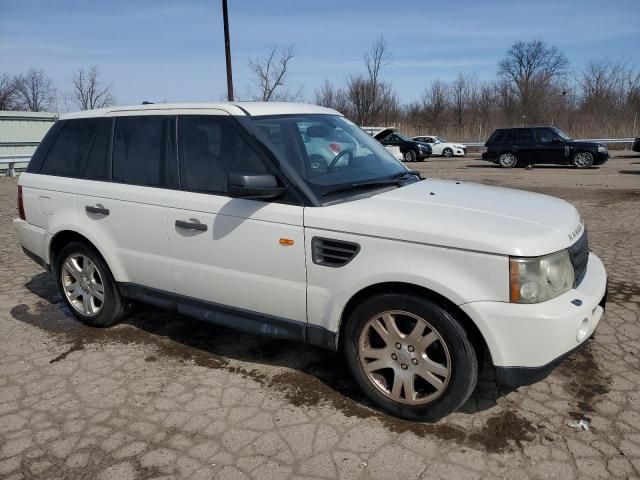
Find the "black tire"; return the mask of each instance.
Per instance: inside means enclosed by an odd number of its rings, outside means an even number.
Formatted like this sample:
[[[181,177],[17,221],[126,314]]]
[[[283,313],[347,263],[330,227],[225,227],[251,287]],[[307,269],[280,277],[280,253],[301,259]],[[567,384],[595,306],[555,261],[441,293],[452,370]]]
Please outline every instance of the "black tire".
[[[61,297],[70,311],[83,323],[95,327],[108,327],[119,322],[129,313],[131,306],[118,292],[114,279],[106,263],[100,254],[88,244],[80,241],[73,241],[64,246],[56,255],[54,261],[54,272]],[[71,302],[67,296],[63,287],[62,270],[65,261],[75,255],[81,255],[87,258],[94,264],[102,283],[104,297],[100,307],[96,314],[88,315],[81,313]]]
[[[413,150],[407,150],[404,154],[404,161],[407,162],[415,162],[417,158],[417,153]]]
[[[442,154],[444,158],[445,157],[452,157],[453,155],[453,151],[452,149],[447,147],[447,148],[444,149]]]
[[[593,154],[587,151],[580,151],[575,153],[572,157],[572,164],[577,168],[583,169],[590,168],[594,162],[594,158]]]
[[[468,334],[452,313],[433,302],[424,298],[408,294],[391,293],[374,296],[364,301],[357,306],[349,317],[345,326],[342,347],[348,365],[354,378],[362,390],[373,403],[390,414],[409,420],[420,421],[435,421],[455,411],[465,403],[476,387],[478,376],[478,357]],[[430,325],[442,337],[450,356],[450,370],[448,382],[438,397],[419,405],[411,405],[392,399],[371,381],[364,370],[359,352],[360,339],[363,329],[368,325],[370,320],[387,311],[402,311],[427,319]]]
[[[512,168],[517,165],[518,161],[516,155],[511,152],[503,152],[498,158],[498,165],[503,168]]]

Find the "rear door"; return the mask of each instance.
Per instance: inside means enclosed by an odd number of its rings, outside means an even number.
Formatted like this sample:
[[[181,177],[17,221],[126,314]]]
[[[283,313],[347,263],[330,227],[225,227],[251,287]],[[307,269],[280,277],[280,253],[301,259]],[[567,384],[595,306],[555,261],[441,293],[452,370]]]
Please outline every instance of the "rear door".
[[[514,146],[517,158],[519,163],[535,163],[540,160],[539,158],[537,146],[534,134],[532,128],[517,128],[517,140]]]
[[[145,298],[152,303],[164,304],[173,287],[170,271],[171,263],[166,227],[165,193],[167,188],[174,188],[177,184],[177,164],[175,146],[175,119],[169,115],[160,115],[155,112],[136,112],[135,116],[120,116],[108,117],[98,133],[88,160],[83,180],[79,181],[77,186],[76,207],[79,232],[91,240],[104,255],[117,280],[134,288],[139,285],[159,291],[157,296]]]
[[[168,236],[173,258],[172,268],[179,311],[201,317],[214,313],[201,308],[204,301],[217,309],[232,311],[236,320],[241,317],[250,322],[255,313],[282,319],[306,322],[306,278],[303,221],[303,206],[277,202],[232,198],[227,195],[227,176],[229,172],[266,173],[270,171],[262,154],[226,112],[213,110],[205,114],[185,114],[178,117],[178,135],[181,190],[169,192],[167,198],[167,218]]]

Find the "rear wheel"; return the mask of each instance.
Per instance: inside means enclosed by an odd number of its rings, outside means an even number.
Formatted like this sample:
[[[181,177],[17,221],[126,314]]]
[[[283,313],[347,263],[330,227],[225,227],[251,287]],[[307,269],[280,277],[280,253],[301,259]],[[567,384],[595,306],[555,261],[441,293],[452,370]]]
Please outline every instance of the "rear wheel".
[[[412,150],[408,150],[404,155],[404,161],[407,162],[415,162],[417,157],[417,156],[416,152]]]
[[[449,311],[430,301],[420,297],[404,294],[383,294],[369,299],[360,304],[349,318],[345,329],[344,352],[351,371],[359,385],[373,403],[391,414],[410,420],[434,421],[456,410],[468,399],[477,384],[478,362],[474,348],[465,330]]]
[[[594,161],[594,157],[590,152],[582,151],[583,152],[578,152],[573,155],[572,162],[575,167],[580,168],[588,168],[592,166]]]
[[[84,323],[91,326],[104,327],[112,325],[120,321],[127,314],[127,304],[118,292],[112,275],[104,260],[93,248],[82,242],[75,241],[64,246],[56,256],[55,269],[58,285],[62,297],[69,310],[80,320]]]
[[[500,155],[498,159],[498,164],[503,168],[510,168],[514,167],[517,163],[517,158],[514,153],[509,152],[505,152]]]
[[[443,156],[446,157],[452,157],[453,155],[453,150],[450,148],[445,148],[443,151]]]

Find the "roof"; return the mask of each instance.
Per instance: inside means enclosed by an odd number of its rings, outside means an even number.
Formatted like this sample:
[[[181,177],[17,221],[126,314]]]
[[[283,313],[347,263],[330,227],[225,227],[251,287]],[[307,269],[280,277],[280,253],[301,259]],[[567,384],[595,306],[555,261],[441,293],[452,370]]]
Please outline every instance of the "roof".
[[[248,115],[255,116],[293,114],[324,114],[341,115],[340,113],[332,109],[310,104],[279,102],[222,102],[218,103],[163,103],[113,107],[69,113],[62,116],[61,119],[100,117],[110,114],[117,114],[121,112],[124,116],[136,112],[150,112],[155,111],[162,112],[182,110],[222,110],[233,116],[244,116]]]

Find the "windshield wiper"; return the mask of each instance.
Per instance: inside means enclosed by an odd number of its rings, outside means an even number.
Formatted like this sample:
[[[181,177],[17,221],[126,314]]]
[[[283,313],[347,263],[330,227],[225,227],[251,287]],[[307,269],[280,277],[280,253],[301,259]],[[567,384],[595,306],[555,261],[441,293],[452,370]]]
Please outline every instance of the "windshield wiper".
[[[386,181],[375,181],[355,183],[348,185],[343,186],[326,192],[321,195],[323,197],[339,193],[364,189],[384,187],[387,186],[400,186],[402,182],[395,180],[388,180]]]

